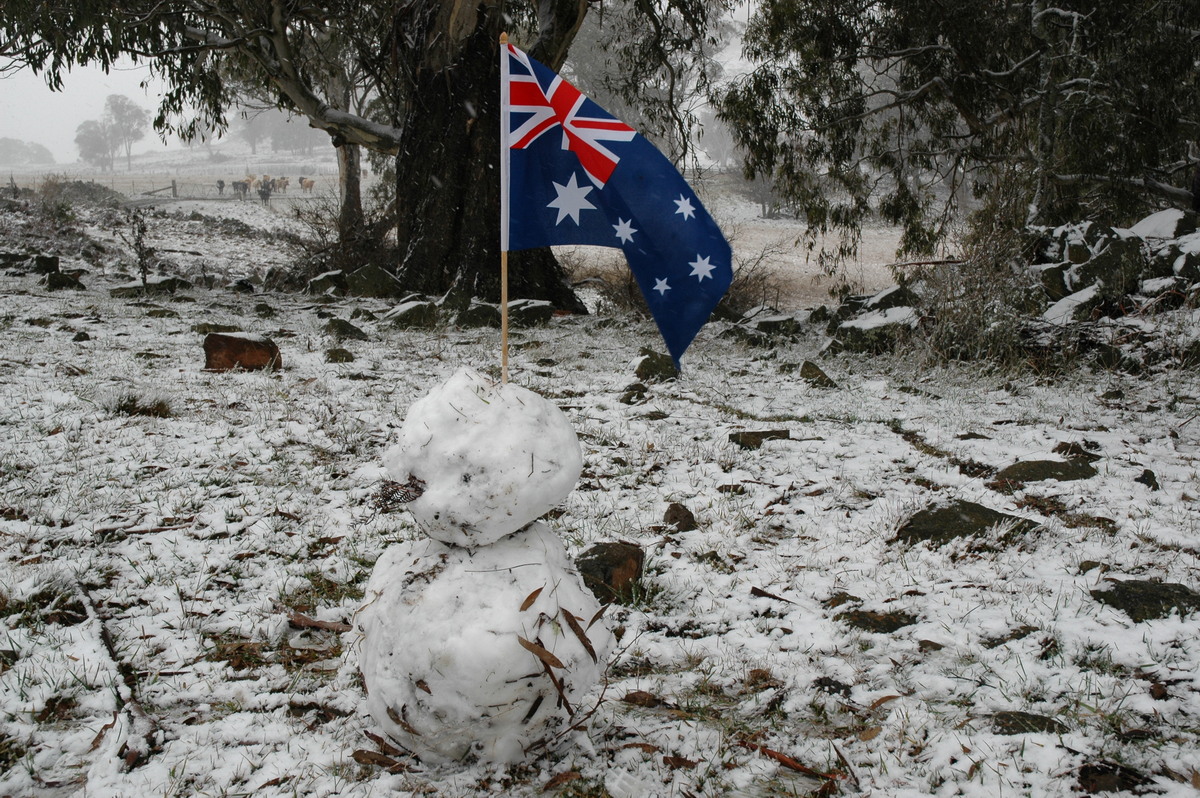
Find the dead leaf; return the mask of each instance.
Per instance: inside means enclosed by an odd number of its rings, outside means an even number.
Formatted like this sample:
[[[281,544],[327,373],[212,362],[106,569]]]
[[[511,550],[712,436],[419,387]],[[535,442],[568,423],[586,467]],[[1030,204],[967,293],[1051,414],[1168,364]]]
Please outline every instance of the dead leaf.
[[[118,712],[114,711],[112,719],[110,722],[102,726],[94,738],[89,748],[89,751],[95,751],[102,741],[108,730],[112,729],[115,725],[118,718]]]
[[[342,632],[350,631],[352,626],[343,622],[323,621],[317,620],[292,609],[284,607],[290,624],[297,628],[307,628],[318,629],[327,631]]]
[[[598,659],[594,649],[584,630],[579,623],[571,613],[564,609],[561,613],[570,628],[578,638],[594,663],[598,663]]]
[[[582,775],[576,771],[569,771],[559,774],[550,779],[543,787],[543,791],[548,791],[559,787],[568,783],[582,778]]]
[[[592,618],[585,629],[590,629],[604,614],[607,610],[610,605],[604,604],[606,605],[602,605],[600,609]]]
[[[673,769],[694,769],[700,762],[682,757],[676,756],[663,756],[663,762],[669,767]]]
[[[1194,788],[1200,789],[1200,771],[1192,770],[1191,777],[1191,783]]]
[[[403,772],[408,770],[408,766],[385,755],[380,753],[363,749],[359,749],[352,752],[352,759],[360,764],[380,766],[386,769],[393,773]]]
[[[550,667],[561,669],[565,669],[565,665],[552,653],[537,643],[529,641],[518,635],[517,637],[518,641],[521,646],[535,655],[545,664]]]
[[[791,604],[796,603],[787,599],[764,590],[756,586],[752,586],[749,593],[753,596],[767,598]]]
[[[368,731],[364,731],[365,736],[377,745],[381,752],[389,756],[396,757],[405,755],[404,751],[392,745],[381,736]]]
[[[646,743],[630,742],[621,746],[622,749],[626,749],[635,748],[649,754],[657,753],[661,749],[653,744]]]
[[[524,600],[520,606],[519,611],[524,612],[533,604],[544,589],[544,586],[536,589],[529,594]]]
[[[900,698],[902,696],[896,695],[890,695],[879,698],[869,706],[869,710],[873,711],[881,707],[890,702]]]
[[[428,694],[432,694],[431,690],[427,683],[423,680],[418,680],[415,682],[415,686]]]
[[[625,695],[622,701],[632,705],[648,708],[652,708],[662,706],[665,702],[661,699],[646,691],[631,691]]]
[[[745,748],[756,751],[786,767],[800,773],[829,781],[840,778],[840,774],[823,773],[807,766],[787,755],[769,748],[742,740],[739,745]]]
[[[882,732],[882,726],[876,726],[862,730],[857,736],[860,741],[869,741],[875,738]]]

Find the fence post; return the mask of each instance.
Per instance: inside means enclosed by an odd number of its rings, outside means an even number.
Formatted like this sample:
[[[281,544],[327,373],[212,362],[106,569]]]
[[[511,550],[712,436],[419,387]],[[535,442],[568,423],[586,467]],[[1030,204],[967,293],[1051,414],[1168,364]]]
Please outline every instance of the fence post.
[[[172,198],[178,198],[177,182],[174,178],[171,182],[172,194]]]

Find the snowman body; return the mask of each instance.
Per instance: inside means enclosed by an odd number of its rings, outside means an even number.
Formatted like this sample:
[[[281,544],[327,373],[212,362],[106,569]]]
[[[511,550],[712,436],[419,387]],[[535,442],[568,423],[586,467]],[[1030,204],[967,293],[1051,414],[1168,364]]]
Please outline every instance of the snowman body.
[[[391,479],[421,486],[421,494],[408,505],[428,538],[389,546],[375,566],[357,620],[363,635],[359,658],[371,715],[393,740],[428,762],[462,761],[515,762],[560,740],[586,714],[588,695],[599,683],[614,640],[600,618],[601,606],[579,577],[559,536],[535,519],[567,495],[580,474],[581,460],[577,438],[561,411],[542,397],[511,384],[499,386],[465,369],[411,407],[396,445],[383,458]]]

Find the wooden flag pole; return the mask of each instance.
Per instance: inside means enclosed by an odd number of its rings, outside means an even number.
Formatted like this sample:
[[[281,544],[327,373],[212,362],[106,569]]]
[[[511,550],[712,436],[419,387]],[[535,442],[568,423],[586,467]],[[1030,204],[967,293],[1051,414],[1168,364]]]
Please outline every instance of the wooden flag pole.
[[[502,384],[506,384],[508,380],[508,252],[505,248],[501,250],[501,296],[500,300],[502,349],[501,356],[501,372]],[[499,39],[499,43],[502,48],[508,44],[508,38],[506,33],[502,32]],[[501,125],[508,124],[501,108]],[[507,157],[507,153],[502,152],[502,158]],[[503,186],[501,190],[507,190],[507,186]],[[503,137],[502,132],[502,146],[504,146]],[[502,198],[503,203],[506,198]]]

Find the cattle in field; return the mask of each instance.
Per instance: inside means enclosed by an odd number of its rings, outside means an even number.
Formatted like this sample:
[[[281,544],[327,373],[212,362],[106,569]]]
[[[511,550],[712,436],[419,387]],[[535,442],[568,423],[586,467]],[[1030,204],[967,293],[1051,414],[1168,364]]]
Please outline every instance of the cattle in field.
[[[300,177],[300,183],[302,190],[306,193],[311,193],[315,184],[315,180],[308,178]]]
[[[246,200],[250,186],[248,182],[243,180],[244,181],[234,181],[231,185],[235,196],[240,200]]]
[[[272,193],[271,182],[269,181],[264,181],[258,189],[258,194],[264,206],[269,205],[270,198]]]
[[[222,178],[217,180],[216,184],[219,196],[223,196],[225,186],[225,182]]]

